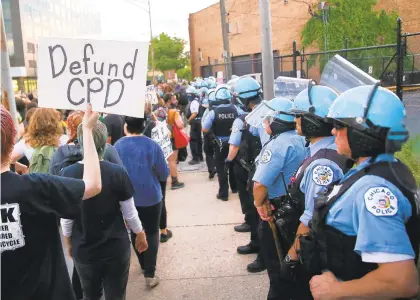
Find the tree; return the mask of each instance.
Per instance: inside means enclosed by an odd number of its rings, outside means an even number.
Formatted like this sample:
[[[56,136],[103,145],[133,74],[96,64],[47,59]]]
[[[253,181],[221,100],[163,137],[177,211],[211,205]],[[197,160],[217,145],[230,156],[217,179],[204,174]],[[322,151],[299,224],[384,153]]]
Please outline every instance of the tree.
[[[392,44],[396,43],[397,12],[392,12],[388,14],[383,10],[379,12],[373,9],[378,0],[330,0],[327,15],[328,24],[324,25],[321,10],[315,11],[311,10],[312,17],[306,24],[302,32],[302,42],[304,47],[315,45],[321,50],[335,50],[344,48],[344,39],[348,39],[350,48],[354,48],[386,44]],[[368,51],[352,52],[348,52],[348,59],[366,71],[369,65],[377,65],[376,70],[380,71],[383,62],[381,58],[391,56],[395,53],[395,49],[377,49]],[[327,39],[328,49],[325,46],[325,35]],[[378,77],[380,74],[375,72]]]
[[[189,65],[182,69],[180,69],[176,72],[178,77],[178,78],[183,79],[190,81],[192,80],[192,75],[191,68]]]
[[[159,36],[153,38],[152,41],[154,52],[155,69],[162,71],[173,70],[178,70],[184,68],[186,65],[187,60],[183,52],[186,43],[184,40],[174,37],[173,38],[162,32]],[[151,48],[149,48],[149,65],[152,66],[151,59]]]

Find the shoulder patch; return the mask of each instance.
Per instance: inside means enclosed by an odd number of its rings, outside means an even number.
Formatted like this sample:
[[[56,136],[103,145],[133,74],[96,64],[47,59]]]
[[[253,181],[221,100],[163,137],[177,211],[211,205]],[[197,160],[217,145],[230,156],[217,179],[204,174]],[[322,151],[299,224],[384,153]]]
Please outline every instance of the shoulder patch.
[[[237,133],[239,129],[238,126],[234,125],[232,128],[232,133]]]
[[[317,185],[326,186],[332,183],[333,181],[333,176],[334,178],[333,172],[331,168],[327,166],[317,166],[313,171],[312,176],[313,180]]]
[[[0,243],[0,253],[6,251],[14,250],[25,246],[25,240],[22,228],[20,216],[20,209],[19,204],[16,203],[12,204],[8,204],[0,205],[1,214],[2,218],[2,222],[0,227],[1,231],[0,236],[1,236]]]
[[[261,157],[261,163],[267,163],[271,161],[272,156],[272,152],[269,150],[265,150]]]
[[[364,195],[365,203],[367,210],[371,213],[376,216],[391,216],[395,215],[398,211],[398,200],[392,192],[388,188],[384,187],[374,187],[369,189]]]

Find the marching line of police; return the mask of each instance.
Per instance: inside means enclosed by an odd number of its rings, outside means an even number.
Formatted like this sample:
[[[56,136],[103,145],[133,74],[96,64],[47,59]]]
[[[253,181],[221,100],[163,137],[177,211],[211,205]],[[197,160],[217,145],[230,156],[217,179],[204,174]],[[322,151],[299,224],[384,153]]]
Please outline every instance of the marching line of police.
[[[404,125],[406,110],[396,94],[378,85],[353,88],[339,95],[328,87],[311,83],[293,101],[280,97],[267,101],[263,100],[260,83],[247,76],[236,79],[234,86],[216,85],[214,77],[194,83],[187,93],[190,97],[188,120],[191,126],[191,147],[194,164],[202,160],[202,143],[200,129],[204,134],[204,149],[210,179],[218,175],[219,188],[217,198],[227,202],[230,187],[233,193],[238,192],[245,222],[233,228],[239,232],[250,232],[250,244],[236,248],[239,254],[258,253],[256,260],[247,266],[248,272],[259,272],[267,269],[270,284],[267,300],[342,299],[410,299],[419,293],[417,264],[420,239],[420,205],[416,182],[409,168],[393,156],[408,139],[408,132]]]

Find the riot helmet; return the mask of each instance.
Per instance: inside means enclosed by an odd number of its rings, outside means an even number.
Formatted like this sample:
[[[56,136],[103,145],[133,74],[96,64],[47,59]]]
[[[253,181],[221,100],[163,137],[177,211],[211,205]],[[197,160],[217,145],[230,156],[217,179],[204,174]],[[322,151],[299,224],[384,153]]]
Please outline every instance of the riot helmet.
[[[245,76],[238,79],[234,86],[235,95],[239,103],[240,102],[248,109],[246,110],[251,110],[249,106],[251,103],[256,104],[261,103],[262,99],[261,94],[262,96],[262,91],[261,86],[255,79],[249,76]]]
[[[295,128],[294,116],[289,113],[289,112],[293,105],[292,101],[286,98],[278,97],[271,100],[267,105],[272,109],[263,117],[263,125],[265,128],[270,127],[270,132],[266,132],[272,134],[270,135],[275,135],[280,134],[287,131],[294,130]]]

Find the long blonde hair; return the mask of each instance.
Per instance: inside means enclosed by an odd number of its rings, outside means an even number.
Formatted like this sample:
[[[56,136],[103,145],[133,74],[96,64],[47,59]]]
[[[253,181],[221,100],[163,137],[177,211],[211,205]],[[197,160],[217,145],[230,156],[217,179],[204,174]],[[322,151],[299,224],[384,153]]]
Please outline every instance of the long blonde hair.
[[[59,113],[55,109],[43,108],[37,108],[31,117],[29,125],[26,132],[24,136],[26,144],[27,144],[33,148],[44,146],[59,146],[59,140],[63,132],[63,128],[61,124],[61,118]]]

